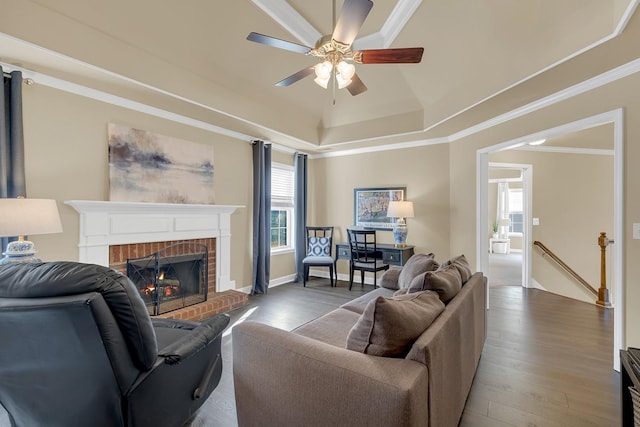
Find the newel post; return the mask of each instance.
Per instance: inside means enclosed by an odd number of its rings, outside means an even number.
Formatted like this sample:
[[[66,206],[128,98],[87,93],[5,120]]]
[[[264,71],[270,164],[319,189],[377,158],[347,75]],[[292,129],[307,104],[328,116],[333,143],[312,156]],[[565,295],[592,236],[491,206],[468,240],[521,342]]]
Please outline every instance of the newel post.
[[[609,244],[609,240],[606,235],[606,232],[601,232],[598,240],[598,244],[601,249],[601,282],[600,287],[598,290],[598,299],[596,303],[598,305],[606,307],[610,307],[611,305],[609,298],[609,293],[606,287],[606,248]]]

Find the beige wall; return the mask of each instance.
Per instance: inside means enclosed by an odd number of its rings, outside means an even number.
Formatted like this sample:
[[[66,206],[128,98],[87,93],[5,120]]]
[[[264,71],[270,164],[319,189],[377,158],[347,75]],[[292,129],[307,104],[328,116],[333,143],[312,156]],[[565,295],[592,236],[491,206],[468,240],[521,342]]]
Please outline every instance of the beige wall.
[[[538,240],[554,252],[568,265],[596,289],[600,286],[600,249],[596,242],[600,232],[604,231],[613,237],[613,156],[599,155],[552,153],[524,151],[505,151],[490,155],[490,161],[495,162],[528,164],[532,165],[532,216],[540,219],[540,226],[532,226],[532,241]],[[551,292],[592,303],[597,299],[592,294],[585,290],[563,270],[548,257],[543,256],[540,250],[535,248],[532,253],[532,274],[535,281]],[[611,142],[614,134],[610,134]]]
[[[346,229],[354,224],[353,195],[355,188],[403,186],[407,188],[406,199],[414,202],[415,217],[407,219],[408,234],[407,243],[416,246],[415,251],[422,253],[434,252],[440,260],[450,255],[449,244],[449,208],[448,204],[449,190],[449,150],[446,144],[423,147],[314,160],[311,170],[311,182],[309,199],[314,201],[313,220],[317,225],[334,225],[337,242],[346,241]],[[377,231],[378,241],[385,243],[394,243],[391,231]],[[347,275],[348,269],[345,261],[338,264],[338,271]]]
[[[78,260],[79,217],[76,211],[62,203],[66,200],[76,199],[91,200],[108,200],[109,190],[107,124],[113,122],[186,140],[214,145],[214,184],[217,204],[246,206],[237,210],[231,217],[232,248],[231,279],[236,281],[236,287],[248,286],[251,281],[251,255],[250,240],[251,224],[252,160],[250,144],[140,113],[37,85],[23,87],[23,103],[24,127],[28,197],[53,198],[57,200],[64,231],[60,234],[36,236],[31,237],[44,260]]]
[[[457,160],[451,162],[451,251],[473,253],[475,244],[475,211],[462,209],[475,201],[476,189],[476,150],[486,147],[604,112],[624,107],[624,134],[625,140],[624,157],[624,239],[624,258],[625,290],[624,295],[626,315],[626,345],[640,345],[640,330],[629,326],[640,323],[640,312],[637,308],[640,297],[640,288],[634,285],[640,278],[640,245],[639,240],[631,240],[632,222],[640,222],[640,197],[636,189],[640,181],[640,170],[633,165],[640,156],[640,146],[636,143],[640,138],[640,100],[637,95],[640,84],[640,75],[634,75],[513,120],[467,137],[451,144],[451,158]]]

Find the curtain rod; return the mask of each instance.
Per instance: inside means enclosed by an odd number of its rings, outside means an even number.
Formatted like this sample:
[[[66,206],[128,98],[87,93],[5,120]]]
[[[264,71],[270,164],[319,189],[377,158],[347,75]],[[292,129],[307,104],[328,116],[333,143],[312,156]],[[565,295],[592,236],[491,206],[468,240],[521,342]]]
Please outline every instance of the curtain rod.
[[[28,77],[27,78],[23,77],[22,78],[22,82],[25,84],[30,86],[34,84],[35,83],[33,79]],[[3,77],[8,78],[12,78],[12,77],[11,73],[3,72],[2,71]]]

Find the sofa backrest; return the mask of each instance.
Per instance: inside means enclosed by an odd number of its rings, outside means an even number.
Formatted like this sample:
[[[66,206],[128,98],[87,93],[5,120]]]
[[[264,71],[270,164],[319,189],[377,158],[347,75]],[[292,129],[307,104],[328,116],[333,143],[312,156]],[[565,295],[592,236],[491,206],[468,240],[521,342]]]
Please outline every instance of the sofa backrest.
[[[472,275],[459,292],[446,306],[445,310],[440,315],[421,335],[414,343],[406,357],[427,366],[429,374],[429,391],[430,425],[439,426],[453,426],[457,425],[473,380],[483,347],[486,333],[486,278],[479,272]]]

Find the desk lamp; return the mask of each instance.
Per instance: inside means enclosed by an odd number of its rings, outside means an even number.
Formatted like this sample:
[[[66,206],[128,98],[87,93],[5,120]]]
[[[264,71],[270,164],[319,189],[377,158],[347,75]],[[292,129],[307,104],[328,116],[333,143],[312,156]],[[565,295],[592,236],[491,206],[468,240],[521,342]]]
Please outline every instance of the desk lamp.
[[[0,200],[0,237],[8,237],[19,236],[18,241],[13,241],[8,244],[5,252],[3,252],[4,258],[0,259],[0,264],[15,262],[42,262],[35,256],[36,251],[33,243],[24,239],[24,236],[56,233],[63,232],[55,200],[49,199],[5,198]]]
[[[387,212],[387,217],[396,218],[393,230],[394,240],[396,247],[406,247],[407,230],[405,218],[409,218],[414,217],[414,213],[413,202],[407,201],[390,201]]]

